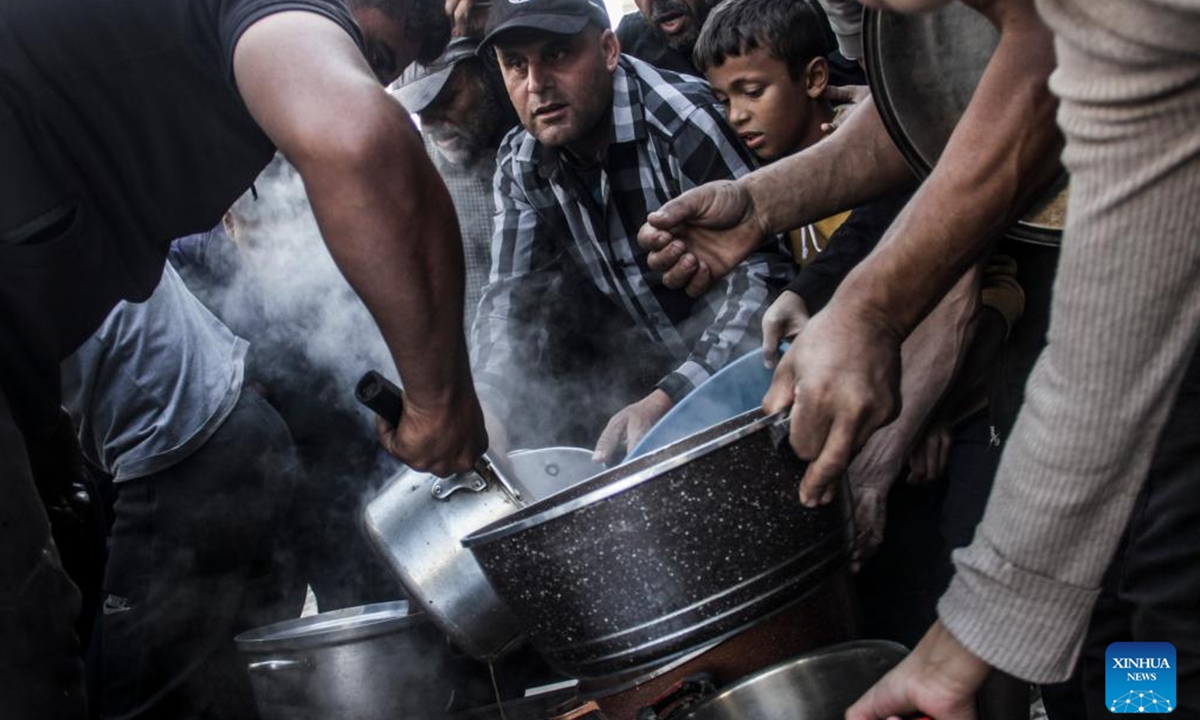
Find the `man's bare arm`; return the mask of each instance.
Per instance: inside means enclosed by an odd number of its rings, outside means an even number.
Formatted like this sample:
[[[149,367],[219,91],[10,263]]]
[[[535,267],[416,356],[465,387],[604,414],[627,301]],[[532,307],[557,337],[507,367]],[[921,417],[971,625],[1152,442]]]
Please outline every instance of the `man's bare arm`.
[[[467,469],[486,447],[486,435],[471,379],[462,328],[463,284],[462,243],[449,195],[425,153],[404,109],[383,90],[350,37],[332,21],[310,12],[287,12],[269,16],[246,29],[234,53],[235,78],[247,107],[268,136],[300,172],[321,231],[337,264],[374,316],[404,381],[408,402],[400,427],[383,437],[386,448],[413,466],[442,474]]]
[[[972,3],[999,25],[1002,37],[970,104],[933,173],[894,222],[875,251],[848,275],[824,312],[813,318],[794,346],[798,365],[803,368],[792,412],[806,421],[792,423],[792,446],[801,457],[812,461],[802,482],[801,497],[817,504],[871,434],[899,411],[899,345],[967,267],[1024,208],[1030,198],[1057,173],[1061,139],[1053,121],[1057,104],[1046,83],[1055,65],[1052,36],[1038,16],[1031,0],[999,0]]]
[[[669,287],[687,287],[689,294],[699,295],[753,251],[767,234],[784,232],[909,186],[916,179],[886,131],[873,100],[867,99],[832,135],[801,152],[760,169],[736,181],[706,184],[681,195],[650,215],[639,235],[639,242],[651,252],[650,267],[664,272],[664,280]]]
[[[1001,231],[1020,217],[1031,201],[1062,169],[1058,160],[1063,141],[1054,121],[1057,104],[1046,83],[1055,65],[1052,34],[1041,21],[1031,0],[976,0],[965,3],[979,10],[1001,29],[1001,39],[967,109],[955,129],[936,168],[885,235],[876,251],[849,275],[835,298],[885,311],[899,334],[907,335],[969,266],[990,246]]]

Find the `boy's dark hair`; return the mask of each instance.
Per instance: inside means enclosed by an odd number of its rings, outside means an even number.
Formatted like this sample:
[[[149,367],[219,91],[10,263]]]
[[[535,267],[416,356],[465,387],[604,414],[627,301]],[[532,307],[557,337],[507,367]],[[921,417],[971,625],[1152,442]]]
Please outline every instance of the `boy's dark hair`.
[[[693,51],[693,61],[701,72],[707,72],[710,68],[722,65],[727,57],[743,55],[762,47],[774,57],[785,63],[793,80],[800,80],[809,62],[816,57],[825,57],[830,51],[825,20],[808,0],[723,0],[708,15]]]

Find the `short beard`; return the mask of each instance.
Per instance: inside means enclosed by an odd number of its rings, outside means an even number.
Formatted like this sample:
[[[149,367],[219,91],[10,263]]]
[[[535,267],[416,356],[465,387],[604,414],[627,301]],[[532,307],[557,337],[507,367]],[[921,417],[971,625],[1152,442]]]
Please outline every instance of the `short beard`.
[[[693,21],[687,31],[681,34],[666,37],[667,45],[673,50],[686,55],[690,57],[698,38],[703,23],[708,13],[709,4],[704,0],[697,0],[695,9],[681,0],[658,0],[655,5],[653,17],[651,19],[652,24],[657,28],[662,17],[673,14],[682,14],[691,16]]]
[[[465,141],[458,150],[448,152],[434,142],[435,149],[449,162],[456,165],[473,165],[489,153],[494,156],[500,131],[504,118],[504,110],[493,90],[484,77],[474,77],[470,80],[481,85],[479,99],[469,116],[459,125],[454,127],[449,133],[456,135]],[[427,132],[432,142],[445,133],[439,133],[439,124],[431,122]]]

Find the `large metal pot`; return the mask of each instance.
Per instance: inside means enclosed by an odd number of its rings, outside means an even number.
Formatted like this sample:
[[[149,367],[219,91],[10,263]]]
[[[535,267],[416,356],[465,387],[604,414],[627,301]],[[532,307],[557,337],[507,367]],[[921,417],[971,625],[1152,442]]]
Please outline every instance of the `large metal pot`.
[[[346,609],[273,624],[237,635],[235,642],[245,658],[262,720],[393,720],[400,717],[417,719],[439,717],[456,693],[455,673],[451,672],[450,647],[423,614],[409,612],[409,603],[400,601]]]
[[[870,84],[875,103],[894,142],[916,172],[923,178],[931,172],[964,112],[997,45],[1000,33],[983,15],[961,3],[951,3],[931,13],[905,14],[867,10],[864,16],[864,42]],[[1064,225],[1068,192],[1065,172],[1042,195],[1024,217],[1004,233],[1013,239],[1051,246],[1059,246]]]
[[[857,636],[857,616],[846,609],[855,604],[849,568],[835,574],[805,597],[755,622],[748,628],[724,640],[712,643],[652,670],[581,681],[576,701],[564,706],[558,717],[590,704],[599,710],[604,720],[640,720],[670,717],[681,707],[685,707],[709,696],[712,687],[721,688],[760,670],[804,652],[846,641]],[[711,687],[685,687],[689,680],[699,676],[706,679]]]
[[[892,642],[866,640],[847,643],[809,653],[759,672],[729,687],[684,715],[679,720],[795,720],[799,718],[821,720],[841,718],[847,708],[908,653],[904,647]]]
[[[852,545],[853,531],[848,492],[839,493],[837,502],[815,510],[802,507],[797,500],[797,485],[805,466],[778,438],[784,414],[766,417],[757,409],[603,473],[468,536],[463,542],[474,554],[494,589],[526,628],[533,645],[556,670],[573,677],[597,677],[652,666],[735,632],[814,589],[843,564]]]
[[[522,626],[492,589],[473,555],[462,547],[460,540],[470,533],[519,509],[508,493],[493,483],[470,484],[479,478],[473,474],[444,479],[425,473],[409,470],[392,479],[366,507],[365,520],[368,535],[383,554],[412,599],[465,652],[479,659],[493,659],[518,643],[522,636]],[[525,496],[540,500],[603,469],[591,460],[591,452],[576,447],[517,451],[509,455],[510,471],[521,482]]]

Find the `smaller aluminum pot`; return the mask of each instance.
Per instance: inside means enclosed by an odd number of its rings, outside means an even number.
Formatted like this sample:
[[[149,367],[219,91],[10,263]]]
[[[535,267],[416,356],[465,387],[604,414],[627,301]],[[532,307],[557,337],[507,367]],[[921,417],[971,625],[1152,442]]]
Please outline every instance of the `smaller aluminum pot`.
[[[450,647],[424,615],[410,612],[406,600],[345,609],[278,623],[241,633],[234,640],[246,661],[261,720],[393,720],[400,717],[431,718],[440,716],[457,692],[450,662]]]
[[[461,538],[520,509],[503,489],[487,482],[471,483],[479,478],[472,474],[443,479],[427,473],[407,470],[391,480],[366,507],[364,521],[369,538],[385,558],[411,598],[456,645],[471,656],[481,660],[495,659],[521,642],[524,628],[494,591],[473,555],[460,545]],[[592,460],[590,450],[564,447],[516,451],[507,457],[512,474],[519,479],[529,501],[542,499],[604,469]]]
[[[842,718],[846,709],[908,653],[903,646],[891,642],[872,640],[863,640],[841,644],[799,656],[757,673],[729,687],[710,699],[693,708],[678,720],[795,720],[800,717],[818,720]]]

